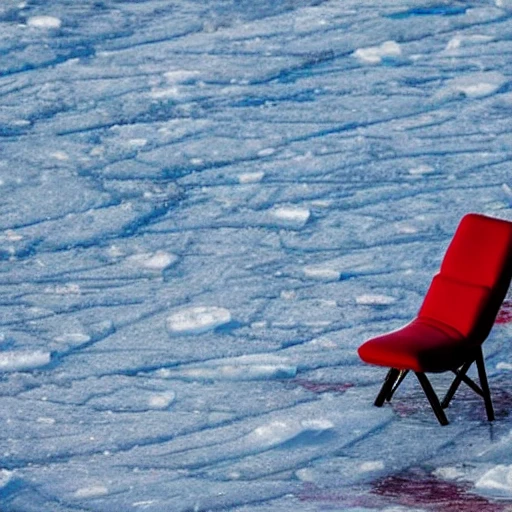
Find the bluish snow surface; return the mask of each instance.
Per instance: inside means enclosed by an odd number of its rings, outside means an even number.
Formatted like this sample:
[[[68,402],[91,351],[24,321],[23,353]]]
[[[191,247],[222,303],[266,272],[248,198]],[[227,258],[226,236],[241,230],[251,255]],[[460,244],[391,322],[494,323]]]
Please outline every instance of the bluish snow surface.
[[[509,299],[484,349],[498,420],[489,425],[479,396],[462,388],[448,411],[450,426],[440,428],[414,378],[406,380],[392,404],[379,409],[371,406],[386,370],[362,365],[355,350],[367,337],[401,326],[414,316],[461,215],[474,211],[512,220],[512,2],[505,0],[438,1],[198,0],[65,1],[3,0],[0,6],[0,511],[5,512],[229,511],[236,512],[389,511],[503,511],[512,504],[512,409],[511,303]],[[433,385],[441,391],[450,376],[433,376]]]

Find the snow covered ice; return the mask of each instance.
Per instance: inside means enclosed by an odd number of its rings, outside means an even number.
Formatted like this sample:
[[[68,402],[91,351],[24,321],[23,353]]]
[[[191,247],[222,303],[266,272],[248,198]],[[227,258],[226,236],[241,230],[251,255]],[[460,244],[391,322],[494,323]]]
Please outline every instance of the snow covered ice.
[[[451,424],[441,429],[413,379],[405,381],[392,405],[371,406],[386,371],[361,364],[355,350],[366,338],[401,326],[415,315],[462,214],[473,211],[512,220],[512,72],[511,63],[512,3],[507,0],[471,0],[463,2],[316,0],[229,2],[220,0],[43,2],[4,0],[0,6],[0,291],[0,508],[2,512],[140,511],[163,512],[445,511],[504,511],[512,507],[512,357],[512,299],[510,295],[484,348],[497,419],[491,426],[479,397],[461,387],[448,412]],[[450,376],[433,376],[433,386],[442,390]]]

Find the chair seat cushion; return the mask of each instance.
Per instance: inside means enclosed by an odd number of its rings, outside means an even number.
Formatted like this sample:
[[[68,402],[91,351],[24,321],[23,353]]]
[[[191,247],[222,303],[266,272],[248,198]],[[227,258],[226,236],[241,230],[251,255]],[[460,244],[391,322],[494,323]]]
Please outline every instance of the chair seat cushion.
[[[466,338],[455,330],[441,324],[431,323],[421,319],[417,319],[398,330],[370,339],[358,348],[358,352],[361,359],[367,363],[382,366],[419,372],[442,372],[458,368],[472,356],[473,348]]]

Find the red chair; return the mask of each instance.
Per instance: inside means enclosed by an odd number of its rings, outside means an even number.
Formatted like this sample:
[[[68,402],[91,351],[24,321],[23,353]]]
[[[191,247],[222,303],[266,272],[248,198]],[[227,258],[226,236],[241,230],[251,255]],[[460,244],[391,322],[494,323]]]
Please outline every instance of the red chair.
[[[493,218],[478,214],[467,214],[461,221],[443,259],[439,273],[435,275],[417,316],[412,322],[397,330],[366,341],[357,351],[364,362],[390,368],[389,372],[375,401],[375,406],[382,406],[385,400],[390,401],[394,393],[409,371],[415,373],[441,425],[449,424],[444,411],[462,382],[466,384],[484,399],[488,420],[494,420],[494,414],[481,345],[489,334],[512,279],[512,222]],[[441,403],[424,373],[437,373],[452,371],[456,376]],[[480,386],[465,374],[476,361]]]

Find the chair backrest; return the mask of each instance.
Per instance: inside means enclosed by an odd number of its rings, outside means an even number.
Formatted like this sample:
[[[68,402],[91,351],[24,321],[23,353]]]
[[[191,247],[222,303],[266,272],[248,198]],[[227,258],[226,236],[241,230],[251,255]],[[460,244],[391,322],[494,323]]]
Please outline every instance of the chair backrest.
[[[487,338],[506,294],[512,278],[512,222],[472,213],[463,217],[447,250],[439,272],[434,278],[418,314],[419,318],[444,325],[456,330],[471,341],[481,343]]]

